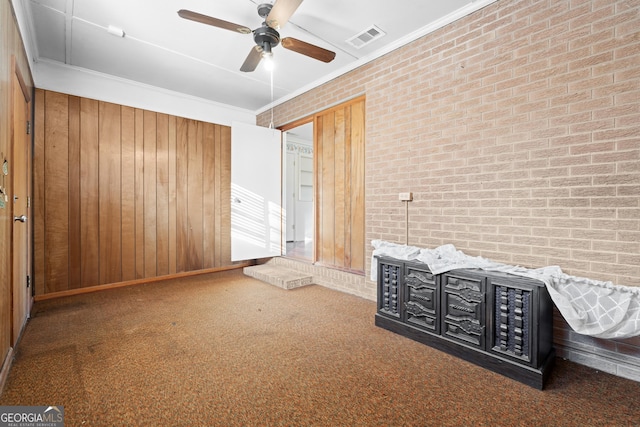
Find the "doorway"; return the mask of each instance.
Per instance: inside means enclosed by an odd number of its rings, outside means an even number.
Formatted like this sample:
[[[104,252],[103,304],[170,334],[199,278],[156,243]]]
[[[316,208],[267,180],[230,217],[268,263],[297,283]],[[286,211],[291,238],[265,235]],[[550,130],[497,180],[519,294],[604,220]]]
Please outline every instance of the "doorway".
[[[284,191],[284,204],[283,208],[285,216],[286,256],[307,261],[314,261],[314,232],[315,228],[314,213],[314,195],[315,191],[314,184],[314,131],[313,122],[311,121],[290,129],[283,133],[285,146]]]
[[[365,267],[365,210],[364,201],[365,167],[365,99],[363,95],[281,127],[285,148],[283,156],[284,172],[282,200],[284,207],[284,227],[287,242],[285,254],[290,257],[308,260],[315,264],[364,275]],[[297,147],[289,141],[307,141],[307,147]],[[308,174],[302,173],[298,165],[311,166]],[[303,208],[299,208],[300,202],[308,204]]]

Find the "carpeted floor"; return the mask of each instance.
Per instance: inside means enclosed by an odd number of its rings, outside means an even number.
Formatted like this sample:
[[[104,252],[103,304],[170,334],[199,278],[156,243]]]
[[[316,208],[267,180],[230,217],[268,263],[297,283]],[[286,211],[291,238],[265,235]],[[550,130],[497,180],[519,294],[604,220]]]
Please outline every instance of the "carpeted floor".
[[[559,359],[544,391],[540,391],[374,326],[375,303],[315,285],[287,291],[243,276],[240,270],[207,275],[112,290],[37,303],[18,349],[0,405],[63,405],[67,426],[499,426],[640,426],[640,384]]]

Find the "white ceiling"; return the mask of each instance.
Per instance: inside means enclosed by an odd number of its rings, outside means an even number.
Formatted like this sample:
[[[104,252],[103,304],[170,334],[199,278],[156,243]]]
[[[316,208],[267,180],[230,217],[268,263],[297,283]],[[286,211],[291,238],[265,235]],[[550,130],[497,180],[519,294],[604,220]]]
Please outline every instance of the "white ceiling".
[[[254,44],[253,37],[179,18],[178,9],[187,9],[255,29],[263,22],[257,12],[257,5],[266,1],[244,0],[13,0],[21,5],[26,16],[34,61],[49,61],[89,70],[201,98],[226,105],[257,112],[280,100],[286,99],[354,68],[413,39],[477,9],[493,0],[305,0],[280,31],[281,37],[293,37],[336,52],[336,60],[327,64],[277,46],[274,51],[273,99],[270,87],[270,74],[261,64],[252,74],[238,71]],[[360,49],[353,48],[345,41],[374,24],[387,35]],[[112,36],[107,30],[110,25],[124,30],[125,37]]]

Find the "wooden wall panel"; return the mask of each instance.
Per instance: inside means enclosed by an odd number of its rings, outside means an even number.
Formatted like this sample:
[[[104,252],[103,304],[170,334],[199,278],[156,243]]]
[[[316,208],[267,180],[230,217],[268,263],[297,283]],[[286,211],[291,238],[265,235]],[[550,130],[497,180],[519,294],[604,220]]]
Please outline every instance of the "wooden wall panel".
[[[349,175],[350,183],[351,210],[349,224],[350,247],[349,258],[349,269],[364,272],[365,266],[365,203],[365,171],[364,167],[365,163],[365,140],[364,136],[365,126],[365,116],[364,112],[365,100],[361,99],[360,101],[352,103],[349,108],[350,124],[349,134],[351,143],[349,148],[350,158],[350,171]]]
[[[136,158],[135,143],[135,109],[130,107],[122,107],[121,112],[121,156],[122,160],[121,167],[121,206],[122,218],[121,222],[122,226],[122,280],[125,281],[136,279],[136,249],[135,245],[136,237],[136,218],[135,211],[136,193],[135,183],[136,173],[135,162]]]
[[[331,112],[323,116],[320,144],[322,144],[322,169],[318,169],[322,183],[322,193],[320,196],[320,207],[322,214],[321,228],[317,242],[320,246],[318,253],[320,254],[319,261],[323,264],[335,266],[334,252],[335,244],[335,185],[334,152],[335,147],[334,138],[334,114]]]
[[[157,121],[156,174],[157,179],[156,186],[156,248],[157,270],[156,275],[161,276],[169,274],[169,208],[168,204],[169,194],[169,166],[168,162],[169,152],[169,126],[168,115],[164,114],[157,114]]]
[[[315,119],[316,145],[315,150],[316,174],[316,261],[324,265],[357,272],[363,272],[365,264],[364,219],[364,99],[361,98],[316,115]]]
[[[231,257],[231,152],[231,127],[216,125],[220,130],[219,139],[216,140],[216,168],[217,172],[216,189],[216,238],[216,267],[226,266],[232,264]]]
[[[350,155],[350,186],[349,193],[351,197],[350,202],[351,209],[349,218],[350,228],[350,238],[349,265],[352,270],[364,271],[365,267],[365,193],[364,195],[365,181],[365,104],[364,100],[352,104],[350,110],[351,118],[349,122],[351,125],[350,132],[351,146],[349,151]]]
[[[169,207],[168,211],[169,233],[169,243],[168,247],[169,265],[169,274],[175,274],[177,271],[177,248],[176,244],[177,240],[177,197],[176,193],[177,183],[177,175],[176,171],[177,167],[177,120],[175,116],[169,116],[169,131],[168,154],[168,161],[169,189],[168,199]]]
[[[345,153],[350,145],[345,130],[345,109],[340,109],[335,111],[333,115],[334,123],[334,205],[334,266],[345,268],[345,229],[348,223],[345,213],[345,201],[349,196],[345,194],[348,183],[345,167]]]
[[[81,240],[82,256],[80,261],[81,265],[81,287],[98,285],[100,281],[99,272],[99,200],[97,196],[99,191],[99,177],[98,173],[99,167],[99,128],[98,123],[99,103],[94,100],[82,99],[80,116],[81,136],[81,162],[80,166],[81,176],[80,192],[81,196],[81,214],[80,218],[81,228]],[[37,104],[36,110],[40,109]]]
[[[353,219],[353,207],[351,201],[353,197],[353,193],[352,189],[362,188],[364,187],[353,186],[354,180],[352,162],[354,158],[352,151],[353,147],[352,130],[353,128],[352,123],[353,117],[351,109],[345,109],[345,146],[344,150],[345,174],[345,182],[344,186],[345,200],[345,207],[344,216],[346,224],[354,224]],[[354,249],[352,245],[352,227],[349,227],[349,233],[345,233],[344,240],[344,266],[349,269],[353,265],[352,261],[353,257],[352,250],[358,250],[357,245]],[[364,214],[364,205],[362,208]],[[364,231],[364,223],[362,227]]]
[[[99,202],[100,207],[99,216],[100,284],[105,284],[118,282],[122,281],[121,266],[121,219],[121,121],[120,106],[100,101],[99,108]]]
[[[203,178],[203,194],[209,194],[214,197],[203,197],[203,244],[203,268],[213,268],[215,264],[216,251],[215,244],[215,194],[216,190],[215,185],[216,178],[215,145],[215,125],[211,124],[204,124],[202,154],[203,160],[203,164],[212,165],[212,169]]]
[[[188,255],[187,251],[188,245],[188,182],[187,178],[188,166],[189,126],[190,120],[181,118],[177,118],[177,139],[176,162],[176,210],[176,242],[177,264],[177,271],[180,272],[188,271],[188,264],[187,266]]]
[[[44,171],[44,161],[45,121],[44,108],[36,108],[34,118],[35,127],[33,162],[33,182],[34,188],[33,195],[34,201],[33,205],[34,241],[34,281],[36,294],[41,294],[45,293],[45,250],[44,246],[45,236],[45,228],[44,219],[45,215],[44,204],[44,184],[45,180]],[[40,106],[45,104],[45,92],[41,90],[37,90],[35,94],[35,105]]]
[[[47,293],[69,289],[69,143],[68,96],[56,93],[50,92],[45,97],[45,146],[44,173],[45,177],[44,190],[45,230],[45,289]]]
[[[135,109],[135,133],[134,137],[135,141],[135,202],[135,263],[136,279],[140,279],[145,277],[145,244],[144,235],[145,231],[144,224],[144,201],[145,203],[144,194],[144,111],[139,109]]]
[[[157,272],[157,208],[156,204],[157,198],[157,154],[156,150],[157,144],[157,118],[155,113],[146,110],[144,113],[144,278],[155,277]]]
[[[188,241],[187,252],[188,256],[187,263],[189,270],[197,270],[203,268],[203,245],[202,241],[203,229],[203,155],[204,127],[201,123],[191,120],[189,126],[188,169],[188,176],[187,180],[188,184]]]
[[[35,177],[37,189],[34,210],[36,229],[35,241],[37,294],[167,275],[176,273],[231,265],[230,256],[230,128],[123,106],[39,90],[36,99],[36,115],[44,126],[36,141]]]
[[[81,214],[81,198],[80,187],[81,183],[80,168],[81,160],[80,143],[81,139],[80,130],[80,98],[71,95],[68,100],[69,114],[69,187],[68,191],[69,195],[69,216],[72,218],[80,218]],[[81,259],[82,250],[81,245],[81,221],[69,221],[69,256],[71,260],[77,259]],[[70,262],[69,267],[69,287],[76,288],[81,286],[81,262]]]

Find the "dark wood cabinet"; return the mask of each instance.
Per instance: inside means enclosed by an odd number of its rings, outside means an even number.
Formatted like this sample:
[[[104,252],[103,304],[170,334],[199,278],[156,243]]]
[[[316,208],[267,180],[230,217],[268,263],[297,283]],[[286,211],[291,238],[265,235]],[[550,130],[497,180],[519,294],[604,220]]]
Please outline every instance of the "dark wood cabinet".
[[[426,264],[412,261],[404,261],[386,257],[378,257],[378,309],[375,320],[376,325],[423,343],[539,389],[543,388],[554,361],[555,353],[552,344],[552,326],[553,304],[544,284],[537,280],[500,272],[487,271],[478,269],[459,269],[436,275],[431,272]]]

